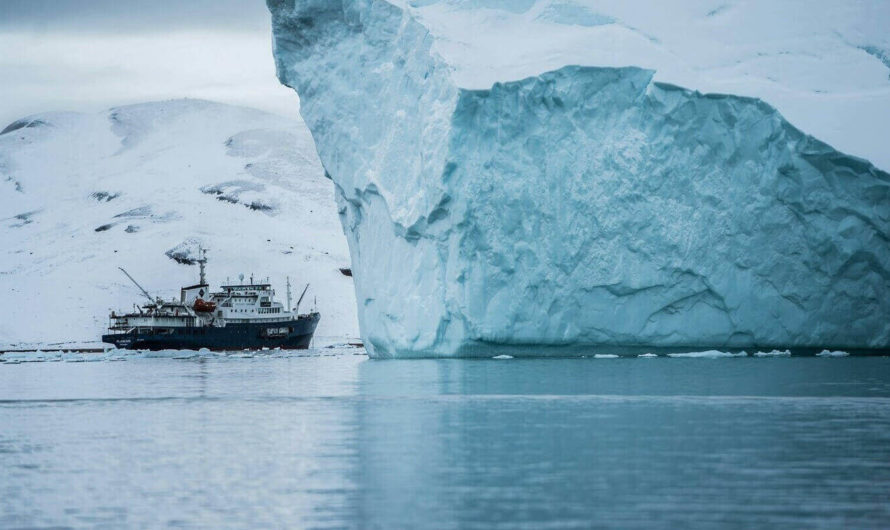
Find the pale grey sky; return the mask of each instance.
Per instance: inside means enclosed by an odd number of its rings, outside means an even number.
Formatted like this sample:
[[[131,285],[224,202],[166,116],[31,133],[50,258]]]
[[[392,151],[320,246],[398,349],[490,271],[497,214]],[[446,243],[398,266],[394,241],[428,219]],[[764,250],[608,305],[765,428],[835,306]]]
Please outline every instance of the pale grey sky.
[[[181,97],[203,98],[255,107],[294,117],[298,112],[298,101],[294,92],[280,85],[274,75],[269,17],[264,0],[0,0],[0,129],[13,120],[35,113],[57,110],[94,111],[115,105]]]

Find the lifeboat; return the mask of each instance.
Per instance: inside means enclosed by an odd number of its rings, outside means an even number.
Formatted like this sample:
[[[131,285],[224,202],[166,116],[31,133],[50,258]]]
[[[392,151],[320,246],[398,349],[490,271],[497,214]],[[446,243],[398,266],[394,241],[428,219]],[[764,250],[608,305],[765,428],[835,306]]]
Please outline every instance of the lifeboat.
[[[207,301],[199,298],[194,301],[193,309],[197,312],[206,313],[214,311],[216,307],[216,303]]]

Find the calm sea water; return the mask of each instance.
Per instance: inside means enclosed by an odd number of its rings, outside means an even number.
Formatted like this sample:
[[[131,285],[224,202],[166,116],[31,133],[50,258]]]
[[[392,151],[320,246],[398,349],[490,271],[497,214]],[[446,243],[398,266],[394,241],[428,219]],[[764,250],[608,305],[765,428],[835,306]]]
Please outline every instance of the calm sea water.
[[[350,352],[252,357],[129,358],[124,362],[51,362],[0,364],[0,527],[62,527],[539,528],[784,527],[868,528],[890,525],[890,358],[671,358],[373,361]]]

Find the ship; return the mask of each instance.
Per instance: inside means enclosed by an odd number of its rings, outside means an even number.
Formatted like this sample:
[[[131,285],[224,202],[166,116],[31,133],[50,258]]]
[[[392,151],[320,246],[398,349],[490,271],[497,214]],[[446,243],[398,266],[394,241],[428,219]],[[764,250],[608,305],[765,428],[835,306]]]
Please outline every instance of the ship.
[[[291,311],[291,283],[287,278],[287,307],[275,300],[275,291],[268,281],[255,283],[252,275],[247,283],[241,274],[238,282],[221,285],[218,291],[212,291],[206,280],[206,249],[199,249],[197,262],[200,268],[198,284],[180,288],[180,299],[166,300],[151,296],[125,269],[119,268],[150,302],[142,305],[134,304],[135,311],[121,314],[112,311],[109,317],[108,333],[102,336],[102,342],[111,344],[118,348],[156,351],[169,349],[196,350],[206,349],[217,351],[275,349],[308,349],[321,315],[315,310],[300,314],[299,307],[309,288],[307,284],[298,300],[295,308]]]

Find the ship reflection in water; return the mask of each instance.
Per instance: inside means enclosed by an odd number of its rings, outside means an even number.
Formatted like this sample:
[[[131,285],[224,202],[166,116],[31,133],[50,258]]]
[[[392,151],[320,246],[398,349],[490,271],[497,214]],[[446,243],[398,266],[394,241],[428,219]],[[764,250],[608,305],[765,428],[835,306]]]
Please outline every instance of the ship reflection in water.
[[[130,359],[126,362],[0,364],[0,463],[2,467],[0,527],[66,526],[207,527],[524,528],[785,526],[886,527],[890,522],[888,448],[890,444],[890,358],[556,359],[371,361],[342,349],[299,355],[284,353],[247,359],[208,354],[188,359]]]

